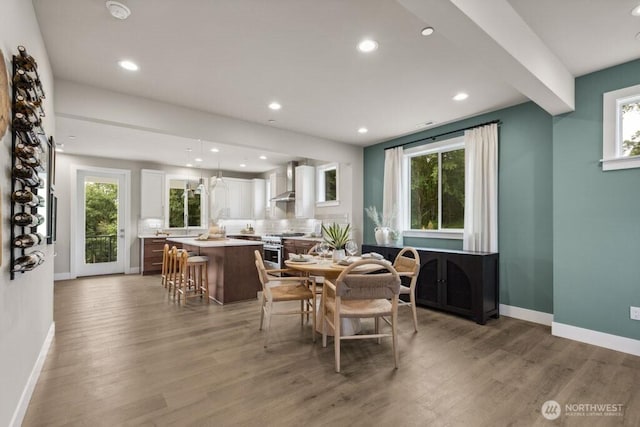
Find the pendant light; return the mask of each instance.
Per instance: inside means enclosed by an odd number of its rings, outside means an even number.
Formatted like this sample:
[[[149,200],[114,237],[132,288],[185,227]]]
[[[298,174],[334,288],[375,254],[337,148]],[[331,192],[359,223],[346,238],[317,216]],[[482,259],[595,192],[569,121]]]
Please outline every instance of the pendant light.
[[[199,166],[200,172],[200,176],[198,185],[195,191],[195,194],[201,194],[203,193],[208,194],[208,190],[204,182],[206,182],[205,181],[202,175],[202,168],[200,164]],[[204,161],[203,160],[203,144],[202,140],[200,140],[201,152],[200,158],[200,162]],[[198,160],[197,158],[196,161]]]
[[[212,179],[210,190],[212,196],[210,199],[210,212],[212,220],[228,218],[230,213],[229,202],[229,189],[227,183],[223,180],[219,157],[218,159],[218,172],[216,177]]]

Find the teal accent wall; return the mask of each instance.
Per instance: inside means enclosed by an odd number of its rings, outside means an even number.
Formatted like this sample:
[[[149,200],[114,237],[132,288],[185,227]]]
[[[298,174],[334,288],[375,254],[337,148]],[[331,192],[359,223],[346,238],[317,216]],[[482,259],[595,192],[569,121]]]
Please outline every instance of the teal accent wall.
[[[500,263],[500,303],[548,313],[553,313],[553,228],[552,117],[538,106],[529,102],[392,140],[365,148],[364,155],[364,206],[382,207],[384,148],[497,119],[501,121],[499,132],[499,241]],[[406,238],[403,244],[412,246],[453,249],[462,249],[462,242],[458,240]],[[364,242],[371,244],[375,243],[373,223],[365,215],[364,230]]]
[[[599,163],[602,156],[602,93],[640,84],[640,59],[581,77],[576,80],[576,108],[574,112],[553,118],[554,230],[554,321],[561,323],[640,340],[640,323],[629,318],[629,305],[640,306],[640,168],[603,172]]]

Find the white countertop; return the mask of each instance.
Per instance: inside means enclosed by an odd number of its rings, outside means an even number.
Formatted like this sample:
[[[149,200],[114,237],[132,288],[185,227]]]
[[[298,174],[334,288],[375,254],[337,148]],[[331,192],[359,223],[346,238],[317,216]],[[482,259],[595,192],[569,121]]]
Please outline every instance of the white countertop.
[[[173,234],[167,236],[166,234],[162,234],[158,235],[154,234],[140,234],[139,233],[138,238],[142,239],[157,238],[172,238],[193,237],[197,237],[197,235],[177,234],[173,235]]]
[[[213,240],[198,240],[194,237],[176,237],[170,236],[166,240],[187,245],[205,248],[210,247],[222,247],[245,246],[251,246],[262,245],[262,242],[258,241],[243,240],[237,239]]]

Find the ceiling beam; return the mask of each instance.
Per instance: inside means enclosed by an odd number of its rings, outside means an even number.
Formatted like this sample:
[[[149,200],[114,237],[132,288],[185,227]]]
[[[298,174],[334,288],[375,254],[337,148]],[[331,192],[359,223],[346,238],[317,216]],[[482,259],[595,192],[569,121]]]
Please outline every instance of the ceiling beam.
[[[469,57],[469,67],[483,66],[551,114],[555,115],[573,111],[575,103],[574,86],[574,77],[510,5],[507,0],[396,0],[404,7],[461,49],[461,53]]]

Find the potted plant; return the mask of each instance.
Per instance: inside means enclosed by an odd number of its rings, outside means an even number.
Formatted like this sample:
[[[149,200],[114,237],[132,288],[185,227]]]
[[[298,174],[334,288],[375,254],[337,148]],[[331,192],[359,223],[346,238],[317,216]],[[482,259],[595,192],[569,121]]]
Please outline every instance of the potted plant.
[[[338,261],[345,257],[345,245],[350,239],[350,235],[351,227],[349,223],[344,226],[334,223],[328,226],[322,225],[322,230],[325,242],[334,249],[333,254],[334,261]]]

